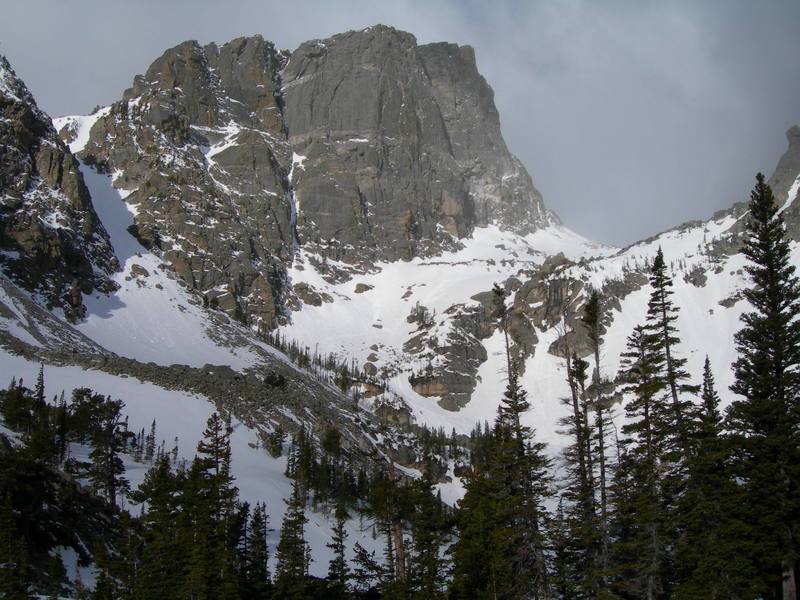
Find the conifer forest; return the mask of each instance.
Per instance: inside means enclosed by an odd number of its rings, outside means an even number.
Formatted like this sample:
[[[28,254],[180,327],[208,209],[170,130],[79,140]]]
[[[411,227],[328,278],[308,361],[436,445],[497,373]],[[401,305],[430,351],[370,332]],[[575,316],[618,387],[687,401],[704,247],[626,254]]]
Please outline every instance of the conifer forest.
[[[426,456],[460,457],[465,494],[451,507],[436,494],[433,466],[419,478],[402,476],[385,457],[344,452],[336,426],[314,433],[301,427],[290,435],[278,427],[263,444],[267,452],[286,459],[286,475],[293,482],[278,523],[270,515],[275,506],[242,502],[231,469],[230,416],[217,411],[211,416],[191,462],[157,440],[157,420],[149,430],[129,431],[120,401],[85,388],[48,399],[44,368],[32,389],[16,379],[0,395],[0,413],[6,433],[0,451],[0,597],[12,600],[65,597],[98,600],[436,599],[469,600],[576,599],[609,600],[787,600],[796,598],[800,519],[800,282],[789,260],[789,242],[772,192],[760,173],[751,195],[743,249],[752,286],[743,291],[752,309],[741,316],[734,365],[714,365],[706,358],[702,381],[693,381],[677,348],[681,338],[667,260],[660,248],[650,264],[647,318],[630,331],[618,374],[601,372],[603,295],[594,291],[580,318],[592,348],[586,359],[567,354],[562,434],[568,441],[562,456],[553,456],[520,417],[536,402],[522,386],[509,339],[507,292],[496,285],[493,294],[494,318],[505,337],[506,387],[495,421],[478,425],[469,436],[416,426]],[[334,523],[326,577],[309,575],[310,553],[306,538],[309,511],[325,512]],[[93,585],[73,581],[55,549],[71,545],[80,548],[78,561],[95,561]],[[348,538],[347,521],[372,529],[384,551],[370,551]],[[735,401],[723,409],[715,384],[715,371],[733,368]],[[141,485],[129,485],[123,455],[148,469]],[[623,393],[608,394],[610,380],[623,384]]]

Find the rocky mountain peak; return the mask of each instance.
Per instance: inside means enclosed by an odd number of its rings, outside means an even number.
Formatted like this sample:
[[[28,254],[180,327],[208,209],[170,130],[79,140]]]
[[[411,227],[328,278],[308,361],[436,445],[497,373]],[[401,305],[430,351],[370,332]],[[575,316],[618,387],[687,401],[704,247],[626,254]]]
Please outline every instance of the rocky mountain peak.
[[[438,251],[469,235],[475,227],[494,223],[525,234],[553,222],[524,168],[508,151],[502,138],[492,90],[477,71],[473,49],[444,43],[418,46],[413,36],[382,25],[302,44],[292,55],[282,77],[288,136],[294,151],[306,159],[293,184],[300,207],[298,229],[301,240],[321,244],[333,239],[386,261]]]
[[[78,319],[84,314],[82,295],[97,289],[108,291],[112,285],[107,276],[118,267],[108,237],[94,210],[77,161],[58,136],[49,117],[39,109],[24,83],[17,77],[5,57],[0,56],[0,145],[3,149],[3,157],[0,163],[0,269],[25,289],[38,294],[49,306],[62,308],[69,318]]]
[[[299,306],[286,272],[298,246],[322,260],[332,259],[348,266],[344,272],[366,272],[380,262],[435,255],[457,248],[476,228],[493,224],[524,235],[558,221],[544,206],[526,171],[504,144],[491,88],[477,70],[473,48],[444,43],[420,46],[410,33],[380,25],[303,43],[289,55],[259,36],[239,38],[220,46],[187,41],[163,53],[124,93],[122,99],[95,116],[88,141],[78,154],[88,163],[114,175],[114,185],[126,191],[125,201],[136,208],[134,232],[145,247],[156,249],[171,263],[176,273],[210,303],[253,325],[272,327],[288,315],[288,306]]]

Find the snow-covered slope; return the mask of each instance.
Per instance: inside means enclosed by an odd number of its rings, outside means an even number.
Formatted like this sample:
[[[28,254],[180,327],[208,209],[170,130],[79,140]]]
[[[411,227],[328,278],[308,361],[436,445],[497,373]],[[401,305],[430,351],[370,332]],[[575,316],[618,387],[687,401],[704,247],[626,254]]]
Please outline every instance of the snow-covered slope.
[[[356,274],[343,282],[330,274],[348,269],[348,265],[319,260],[301,249],[290,273],[294,285],[309,285],[323,298],[319,305],[306,305],[292,315],[292,323],[282,328],[283,335],[305,346],[350,357],[387,377],[387,388],[404,399],[417,422],[467,434],[477,422],[493,419],[505,385],[505,358],[502,337],[496,329],[470,341],[485,349],[486,357],[474,374],[475,386],[463,408],[442,407],[439,395],[415,391],[413,378],[422,371],[447,369],[449,339],[458,330],[457,317],[471,310],[479,312],[485,294],[497,282],[512,291],[513,309],[535,329],[535,345],[526,353],[522,382],[533,405],[524,420],[539,431],[539,437],[550,444],[553,455],[565,443],[557,422],[566,412],[559,399],[568,395],[564,360],[549,351],[573,329],[580,329],[574,318],[593,289],[603,294],[607,321],[601,357],[603,375],[613,378],[619,369],[619,358],[634,327],[644,323],[650,292],[647,277],[650,264],[660,246],[674,281],[674,303],[680,308],[679,327],[681,342],[676,351],[688,360],[688,370],[699,384],[705,355],[709,356],[724,402],[730,402],[731,364],[735,358],[733,334],[741,328],[740,316],[748,308],[740,293],[748,283],[744,268],[746,259],[736,251],[744,215],[741,210],[723,212],[708,221],[686,224],[624,249],[595,246],[561,226],[546,228],[524,238],[490,227],[477,229],[461,251],[426,259],[375,265],[373,272]],[[572,318],[555,322],[534,318],[537,312],[562,302]],[[425,340],[430,344],[422,352],[411,342],[423,327],[412,317],[423,306],[429,319]],[[536,302],[526,303],[514,278],[523,281],[537,279]],[[776,200],[787,209],[798,195],[797,180],[785,196]],[[793,261],[800,266],[800,245],[793,245]],[[543,264],[560,252],[566,260]],[[567,301],[558,293],[566,288]]]
[[[603,375],[614,378],[628,334],[646,319],[648,266],[660,246],[673,274],[675,304],[680,307],[680,353],[697,382],[705,355],[709,355],[723,400],[730,401],[732,341],[746,306],[739,293],[747,284],[744,257],[736,252],[743,215],[737,208],[705,222],[687,224],[623,249],[594,244],[550,220],[530,234],[513,233],[489,217],[459,240],[440,221],[432,222],[439,243],[429,254],[374,254],[359,261],[356,243],[312,236],[313,229],[307,222],[305,244],[298,216],[329,191],[327,163],[317,155],[314,178],[310,178],[314,148],[273,145],[261,133],[255,146],[243,142],[252,132],[235,124],[170,126],[174,140],[165,144],[171,113],[151,127],[121,115],[128,110],[140,120],[145,99],[151,119],[162,116],[161,105],[174,95],[188,102],[192,97],[165,81],[162,89],[129,93],[124,100],[89,116],[58,119],[55,128],[69,134],[72,153],[82,152],[86,162],[75,166],[88,188],[92,206],[112,247],[119,270],[102,274],[114,284],[82,294],[85,313],[75,324],[67,323],[64,308],[46,309],[40,297],[0,274],[0,373],[33,381],[43,360],[49,394],[84,386],[124,400],[132,429],[147,428],[156,417],[159,436],[169,448],[178,436],[181,456],[190,458],[210,413],[222,402],[237,400],[232,466],[244,501],[267,501],[273,527],[278,526],[289,491],[284,459],[273,459],[260,446],[259,432],[269,431],[278,419],[340,425],[354,443],[390,453],[391,432],[374,436],[378,416],[467,433],[478,423],[493,420],[505,386],[505,342],[492,314],[492,288],[497,283],[509,293],[514,358],[524,367],[521,381],[533,406],[524,418],[555,456],[564,442],[557,423],[566,411],[560,399],[568,394],[561,346],[568,342],[581,353],[579,314],[592,289],[600,291],[604,298]],[[229,317],[235,307],[212,308],[212,300],[233,299],[232,281],[245,283],[236,301],[247,300],[253,271],[233,268],[224,252],[216,252],[215,263],[202,263],[216,211],[227,211],[230,223],[265,205],[267,197],[286,210],[269,225],[286,237],[281,242],[251,213],[240,245],[226,247],[242,265],[262,256],[241,250],[255,239],[281,262],[256,265],[263,280],[280,271],[262,292],[271,317],[256,323],[279,323],[278,337],[318,357],[337,355],[337,364],[354,365],[350,390],[362,393],[355,400],[291,362],[252,330]],[[251,171],[237,171],[245,163],[261,175],[271,171],[241,153],[251,145],[263,157],[280,146],[270,186],[257,198],[230,186],[250,184]],[[308,528],[317,574],[325,573],[331,522],[325,514],[314,514]],[[137,207],[148,215],[135,225],[159,226],[179,214],[165,230],[162,249],[146,249],[139,241],[159,236],[132,235]],[[800,174],[783,173],[796,162],[783,160],[782,181],[795,181],[777,199],[790,215],[799,211]],[[200,390],[220,379],[229,384],[255,381],[249,398],[220,398],[219,386]],[[462,491],[451,464],[438,486],[445,501],[456,503]],[[293,386],[290,393],[262,389],[266,371],[285,373]],[[344,144],[329,146],[336,157],[353,155],[366,138],[352,131]],[[190,286],[189,275],[202,268],[219,270],[219,284]],[[378,544],[350,522],[350,539],[370,549]],[[128,128],[129,146],[114,146],[114,127]],[[140,187],[135,176],[144,158],[154,160]],[[134,484],[142,477],[142,466],[130,463],[128,473]],[[86,151],[90,145],[109,154],[106,162]],[[16,95],[0,76],[0,93]],[[242,103],[226,98],[230,115]],[[231,210],[231,197],[250,199]],[[397,467],[413,477],[414,463]],[[794,263],[800,265],[800,246],[793,246]],[[413,211],[405,222],[412,241]],[[193,158],[175,172],[169,170],[186,157]],[[201,165],[202,177],[194,178],[193,163]],[[265,117],[265,123],[280,130],[280,122]],[[187,57],[199,56],[194,46],[187,45]],[[181,245],[181,262],[169,260]],[[416,256],[410,260],[387,261],[399,255]],[[478,179],[482,193],[495,193]],[[138,143],[153,143],[146,154]],[[270,100],[264,114],[277,109]],[[122,166],[108,174],[107,164]]]

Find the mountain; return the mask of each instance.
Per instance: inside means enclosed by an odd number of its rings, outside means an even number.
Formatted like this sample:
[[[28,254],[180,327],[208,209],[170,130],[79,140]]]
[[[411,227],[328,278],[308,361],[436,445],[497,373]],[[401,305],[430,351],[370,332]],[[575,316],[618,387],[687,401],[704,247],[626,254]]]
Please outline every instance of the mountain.
[[[0,166],[0,189],[2,196],[0,207],[0,261],[4,271],[10,274],[25,289],[40,296],[48,307],[61,309],[69,320],[83,318],[82,295],[95,291],[110,292],[113,287],[108,276],[117,268],[107,234],[95,213],[77,161],[58,136],[49,117],[40,110],[25,86],[17,77],[4,57],[0,57],[0,140],[3,148],[3,160]]]
[[[180,278],[214,305],[243,322],[264,329],[289,320],[287,306],[313,290],[294,291],[285,277],[299,245],[325,257],[344,260],[362,272],[376,261],[431,255],[457,245],[477,227],[493,222],[525,234],[554,221],[521,164],[509,153],[503,141],[490,87],[477,72],[473,50],[446,44],[418,46],[412,35],[381,26],[302,44],[292,55],[279,51],[259,36],[238,39],[222,46],[186,42],[167,51],[123,95],[121,100],[91,116],[62,125],[62,132],[84,162],[113,175],[115,188],[125,191],[127,204],[136,208],[135,235],[142,245],[160,252]]]
[[[271,458],[263,449],[271,432],[307,428],[318,443],[327,427],[341,429],[344,447],[355,464],[386,460],[411,477],[431,468],[444,501],[455,503],[462,492],[456,459],[441,457],[426,465],[421,451],[422,426],[467,435],[476,424],[493,419],[505,385],[505,354],[492,303],[493,284],[509,292],[511,350],[534,408],[523,416],[556,457],[564,441],[558,430],[567,388],[564,357],[590,351],[579,317],[592,289],[603,295],[603,374],[613,380],[628,335],[646,316],[649,265],[660,246],[673,275],[681,341],[677,349],[697,382],[708,354],[725,401],[730,402],[732,339],[747,306],[740,292],[747,284],[740,242],[747,190],[707,221],[689,222],[622,249],[592,243],[567,229],[545,205],[526,170],[504,145],[490,86],[477,71],[473,49],[449,44],[418,45],[410,34],[378,26],[305,43],[293,52],[280,51],[257,35],[220,45],[186,42],[164,52],[113,104],[88,115],[57,119],[54,127],[4,60],[0,64],[0,143],[10,151],[0,167],[0,360],[4,372],[33,382],[43,362],[49,391],[86,386],[124,400],[133,431],[149,426],[154,417],[168,446],[179,435],[181,456],[190,457],[206,416],[216,407],[234,417],[234,468],[243,497],[253,503],[268,496],[273,523],[277,523],[289,492],[283,473],[287,457]],[[800,240],[800,127],[788,131],[789,147],[770,180],[794,240]],[[316,557],[324,556],[332,525],[325,515],[316,515],[313,548]],[[800,264],[800,250],[793,244],[794,264]]]

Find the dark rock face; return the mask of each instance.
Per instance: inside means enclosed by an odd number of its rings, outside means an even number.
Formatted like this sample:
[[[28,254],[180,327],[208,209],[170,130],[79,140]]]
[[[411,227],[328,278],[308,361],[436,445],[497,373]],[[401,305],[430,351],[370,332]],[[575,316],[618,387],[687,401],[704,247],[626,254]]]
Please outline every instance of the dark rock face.
[[[205,296],[208,303],[254,325],[273,327],[283,305],[285,262],[292,255],[293,235],[287,177],[291,154],[285,139],[279,96],[279,72],[286,58],[258,36],[233,41],[221,47],[185,42],[160,57],[93,126],[90,140],[80,157],[117,174],[114,185],[130,192],[125,201],[136,207],[135,233],[144,246],[160,250],[182,279]]]
[[[428,361],[427,368],[410,376],[409,381],[414,391],[424,397],[439,397],[439,405],[446,410],[457,411],[468,403],[477,384],[477,370],[487,358],[487,353],[480,340],[491,335],[491,324],[487,323],[489,317],[483,307],[469,307],[459,304],[451,307],[445,312],[446,319],[437,324],[424,307],[416,307],[407,320],[418,324],[418,330],[404,345],[404,351]]]
[[[237,39],[220,47],[186,42],[166,52],[96,121],[81,159],[115,174],[115,186],[130,192],[125,201],[136,207],[135,234],[145,246],[159,250],[185,282],[206,296],[208,302],[253,325],[273,327],[296,301],[284,275],[296,244],[303,244],[319,255],[352,264],[357,273],[370,269],[375,261],[405,259],[453,248],[477,226],[495,223],[524,233],[553,222],[523,167],[504,147],[491,89],[477,71],[472,49],[444,43],[418,47],[413,35],[379,26],[303,44],[289,57],[259,37]]]
[[[0,145],[2,152],[0,167],[0,267],[20,286],[41,296],[50,307],[61,307],[69,319],[80,319],[85,312],[81,295],[97,289],[108,292],[113,285],[107,276],[118,267],[106,233],[95,213],[77,161],[58,136],[49,117],[40,110],[23,83],[17,78],[6,59],[0,55]]]
[[[793,198],[786,198],[800,172],[800,126],[794,126],[787,131],[786,135],[789,145],[787,150],[781,158],[775,171],[768,182],[778,202],[782,203],[783,199],[791,203],[783,214],[789,235],[796,241],[800,241],[800,204],[797,200],[800,195],[800,191],[796,192]]]
[[[323,245],[335,238],[339,243],[338,259],[369,252],[373,259],[392,260],[438,252],[471,233],[475,226],[496,222],[523,232],[533,231],[551,220],[521,164],[509,154],[502,139],[492,91],[476,69],[472,48],[445,44],[418,46],[412,35],[381,26],[302,44],[292,55],[282,77],[287,128],[293,151],[305,157],[301,168],[295,170],[293,179],[298,206],[298,232],[303,242]]]

